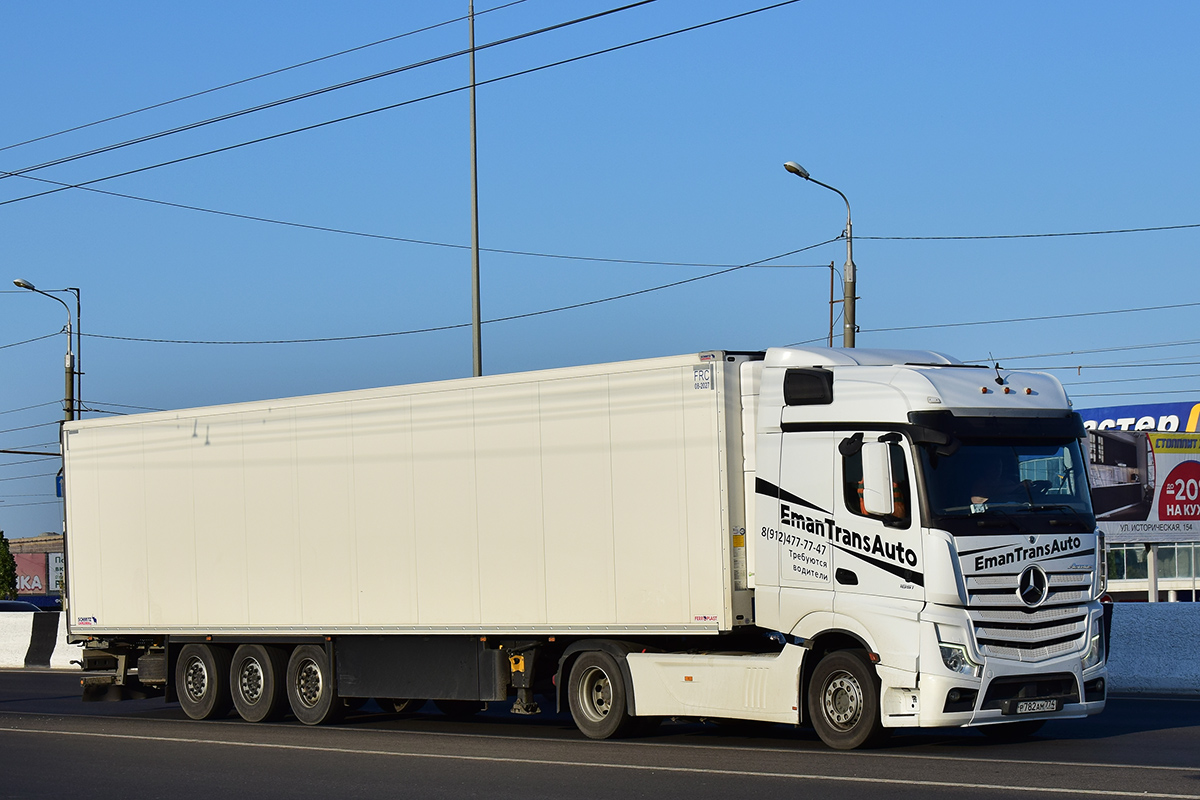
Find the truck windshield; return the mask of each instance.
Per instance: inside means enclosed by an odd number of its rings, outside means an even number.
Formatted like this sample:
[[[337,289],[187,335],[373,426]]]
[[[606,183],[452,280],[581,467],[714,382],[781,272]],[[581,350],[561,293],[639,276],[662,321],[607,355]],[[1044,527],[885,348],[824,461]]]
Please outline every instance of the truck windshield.
[[[968,439],[951,455],[937,455],[932,448],[921,448],[921,457],[930,514],[938,524],[952,528],[955,533],[996,533],[986,528],[1011,527],[1026,530],[1046,524],[1075,526],[1089,531],[1095,528],[1084,461],[1078,440],[1052,441],[1017,441]]]

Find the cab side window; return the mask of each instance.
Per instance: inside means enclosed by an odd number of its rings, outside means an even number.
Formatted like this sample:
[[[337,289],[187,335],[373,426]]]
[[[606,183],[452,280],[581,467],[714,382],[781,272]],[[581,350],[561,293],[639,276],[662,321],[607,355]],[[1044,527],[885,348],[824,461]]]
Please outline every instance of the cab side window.
[[[847,510],[856,515],[880,520],[889,527],[909,528],[911,516],[911,504],[908,473],[902,449],[899,444],[889,443],[888,450],[890,458],[893,483],[893,515],[883,516],[866,514],[862,499],[863,485],[862,455],[860,450],[843,457],[843,495]]]

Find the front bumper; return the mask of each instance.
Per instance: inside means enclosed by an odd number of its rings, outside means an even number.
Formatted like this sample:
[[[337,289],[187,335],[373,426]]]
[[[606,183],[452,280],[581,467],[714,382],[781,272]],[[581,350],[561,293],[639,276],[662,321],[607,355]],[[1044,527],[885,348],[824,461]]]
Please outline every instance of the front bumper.
[[[1083,670],[1083,658],[1088,649],[1033,663],[975,656],[973,660],[982,661],[979,677],[952,672],[942,663],[935,621],[922,619],[921,631],[920,711],[918,721],[919,727],[976,726],[1026,720],[1079,718],[1099,713],[1105,708],[1107,688],[1107,669],[1105,661]],[[1032,713],[1014,713],[1020,701],[1035,700],[1056,700],[1057,710]],[[1089,633],[1083,641],[1090,642],[1091,631],[1099,631],[1100,618],[1097,614],[1090,617]],[[945,625],[959,615],[945,608],[938,621]]]

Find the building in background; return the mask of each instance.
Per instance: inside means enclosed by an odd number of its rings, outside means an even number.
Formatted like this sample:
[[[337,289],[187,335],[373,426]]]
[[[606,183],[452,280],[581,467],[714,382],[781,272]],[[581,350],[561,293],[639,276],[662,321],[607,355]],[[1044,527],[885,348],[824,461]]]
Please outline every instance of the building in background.
[[[1097,522],[1107,539],[1109,591],[1117,600],[1197,601],[1200,549],[1200,402],[1184,402],[1111,407],[1079,410],[1089,434],[1089,473]]]
[[[18,594],[21,599],[31,602],[47,610],[60,610],[64,573],[63,538],[61,534],[48,533],[38,536],[9,540],[10,549],[15,559],[17,570]]]

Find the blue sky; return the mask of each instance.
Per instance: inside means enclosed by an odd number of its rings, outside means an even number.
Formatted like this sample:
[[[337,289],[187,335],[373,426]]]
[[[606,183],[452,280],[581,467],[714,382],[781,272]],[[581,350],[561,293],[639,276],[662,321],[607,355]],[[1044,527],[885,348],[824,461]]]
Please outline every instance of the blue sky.
[[[803,2],[479,88],[480,239],[486,248],[640,261],[738,265],[837,238],[845,222],[839,197],[784,172],[782,162],[793,159],[851,199],[859,280],[858,346],[929,348],[972,360],[994,355],[1009,366],[1088,366],[1059,373],[1080,407],[1185,400],[1199,395],[1200,343],[1117,351],[1112,348],[1192,341],[1199,307],[905,331],[877,330],[1198,303],[1194,260],[1200,229],[1074,237],[954,241],[897,241],[867,237],[958,236],[1109,230],[1200,223],[1196,146],[1200,62],[1193,53],[1200,6],[1188,3]],[[75,190],[9,203],[50,186],[15,176],[0,180],[0,236],[5,282],[21,276],[46,289],[82,288],[84,334],[191,340],[250,340],[353,336],[469,323],[469,251],[275,225]],[[463,16],[466,1],[405,3],[7,4],[0,11],[7,43],[0,53],[0,147]],[[470,244],[468,95],[459,92],[333,125],[92,185],[109,191],[238,214],[453,245]],[[485,325],[483,359],[489,373],[716,349],[755,349],[824,337],[828,319],[828,263],[845,261],[844,241],[774,262],[803,268],[753,268],[586,308]],[[98,409],[171,408],[466,376],[472,368],[469,330],[455,330],[332,343],[264,345],[176,345],[84,337],[84,400]],[[460,50],[467,44],[466,22],[456,23],[75,132],[0,151],[0,170],[12,171]],[[27,174],[75,184],[463,86],[468,62],[459,58],[212,125]],[[483,315],[490,319],[600,299],[713,272],[714,268],[559,259],[484,252]],[[478,53],[478,78],[488,79],[757,8],[766,2],[658,2]],[[64,336],[0,349],[0,447],[45,449],[55,438]],[[12,538],[60,528],[51,477],[53,463],[0,456],[0,527]],[[478,17],[479,44],[612,8],[615,2],[528,0]],[[0,293],[0,346],[55,333],[65,319],[61,305],[15,289]],[[1167,366],[1102,369],[1090,365],[1154,362]]]

